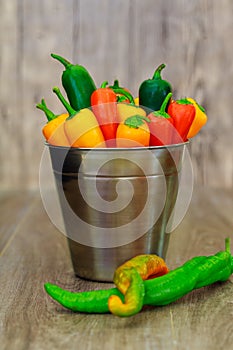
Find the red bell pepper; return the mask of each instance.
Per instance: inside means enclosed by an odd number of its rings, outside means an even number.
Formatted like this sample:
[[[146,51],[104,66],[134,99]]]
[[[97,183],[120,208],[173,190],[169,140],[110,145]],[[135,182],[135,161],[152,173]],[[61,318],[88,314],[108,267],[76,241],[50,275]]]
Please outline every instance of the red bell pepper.
[[[101,87],[93,92],[91,96],[91,103],[92,109],[97,119],[100,126],[102,132],[106,141],[106,145],[109,147],[115,147],[116,131],[119,123],[118,119],[117,102],[117,97],[115,92],[107,86],[108,82],[103,82]]]
[[[173,133],[174,131],[173,120],[167,112],[166,114],[166,108],[169,101],[172,96],[172,93],[169,93],[164,100],[161,107],[159,111],[156,111],[149,114],[148,117],[150,119],[150,123],[148,123],[150,130],[150,146],[155,146],[168,145],[172,143],[173,141]]]
[[[175,100],[177,101],[174,100],[169,104],[168,109],[168,113],[172,118],[174,122],[175,130],[176,128],[177,132],[174,136],[173,143],[179,143],[185,141],[187,141],[187,136],[190,128],[195,117],[195,113],[196,113],[194,105],[187,99],[185,98],[186,99]]]

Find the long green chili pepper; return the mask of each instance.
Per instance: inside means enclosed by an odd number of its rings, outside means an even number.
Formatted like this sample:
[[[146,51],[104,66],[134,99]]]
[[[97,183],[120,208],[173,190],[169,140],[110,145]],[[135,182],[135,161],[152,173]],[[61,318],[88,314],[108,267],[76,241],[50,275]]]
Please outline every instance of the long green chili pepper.
[[[160,277],[144,281],[145,294],[143,301],[143,305],[152,305],[157,306],[166,305],[175,301],[191,291],[214,283],[220,281],[226,281],[233,272],[233,257],[230,251],[230,238],[225,239],[225,250],[210,256],[198,256],[191,259],[179,267]],[[76,293],[70,292],[50,283],[45,283],[45,289],[50,296],[65,307],[74,311],[90,313],[105,313],[109,312],[108,303],[110,296],[117,295],[124,301],[124,297],[120,291],[116,288],[112,288],[107,290],[100,290]]]
[[[74,65],[72,64],[64,58],[60,56],[55,54],[51,54],[52,57],[57,60],[64,65],[65,69],[62,74],[62,84],[66,92],[69,101],[73,109],[77,111],[91,106],[91,101],[90,101],[92,93],[96,90],[96,86],[92,78],[86,68],[78,64]]]

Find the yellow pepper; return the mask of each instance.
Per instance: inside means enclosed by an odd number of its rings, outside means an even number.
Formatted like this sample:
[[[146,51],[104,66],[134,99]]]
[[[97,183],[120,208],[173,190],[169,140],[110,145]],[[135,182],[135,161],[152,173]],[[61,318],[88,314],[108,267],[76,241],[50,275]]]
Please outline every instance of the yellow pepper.
[[[90,109],[86,108],[82,109],[79,111],[75,111],[64,98],[59,89],[56,86],[53,90],[56,94],[69,113],[69,117],[67,118],[64,126],[66,134],[70,143],[71,147],[89,148],[96,147],[105,147],[105,140],[97,120],[94,114]]]
[[[65,124],[65,131],[72,146],[73,147],[80,147],[89,148],[101,146],[99,147],[105,147],[105,143],[103,135],[95,116],[92,111],[87,108],[85,108],[76,113],[75,115],[68,118]]]
[[[134,102],[136,106],[139,106],[139,97],[135,97],[137,98],[134,98]]]
[[[195,100],[191,98],[187,98],[188,101],[192,103],[195,108],[196,114],[195,112],[195,117],[192,123],[187,136],[188,139],[194,137],[206,123],[208,118],[207,117],[207,116],[203,107],[198,104]]]
[[[65,121],[69,115],[68,113],[64,113],[60,115],[56,115],[50,110],[47,107],[44,99],[42,99],[41,103],[36,105],[36,107],[44,112],[48,120],[47,124],[43,127],[42,132],[47,142],[52,145],[59,146],[69,146],[70,144],[67,137],[65,133],[64,126]]]
[[[119,122],[123,122],[128,118],[134,115],[139,115],[143,117],[146,117],[146,112],[141,108],[137,106],[129,104],[130,103],[117,103],[118,113]]]

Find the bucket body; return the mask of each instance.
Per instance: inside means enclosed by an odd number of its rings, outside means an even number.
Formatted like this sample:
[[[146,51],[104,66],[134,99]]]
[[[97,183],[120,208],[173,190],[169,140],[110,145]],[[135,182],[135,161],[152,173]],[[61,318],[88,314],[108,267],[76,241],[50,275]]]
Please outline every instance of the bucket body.
[[[76,275],[86,279],[100,281],[112,281],[114,272],[117,267],[134,256],[142,254],[157,254],[165,259],[168,246],[170,233],[166,233],[166,227],[176,202],[179,183],[179,177],[182,167],[182,161],[186,143],[165,147],[135,148],[124,149],[118,148],[84,149],[59,147],[48,145],[56,184],[73,266]]]

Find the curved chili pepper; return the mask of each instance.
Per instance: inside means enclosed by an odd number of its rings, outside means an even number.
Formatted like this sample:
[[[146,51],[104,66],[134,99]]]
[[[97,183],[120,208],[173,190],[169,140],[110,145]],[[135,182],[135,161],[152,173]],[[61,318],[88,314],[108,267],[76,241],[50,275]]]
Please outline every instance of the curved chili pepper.
[[[112,89],[112,90],[116,92],[117,98],[117,102],[132,103],[132,100],[133,98],[129,90],[125,88],[120,86],[118,80],[114,80],[114,84],[111,86],[108,87]]]
[[[150,120],[149,126],[150,132],[150,146],[154,146],[167,145],[172,144],[174,131],[175,129],[173,125],[174,124],[173,120],[167,112],[166,114],[166,108],[168,103],[172,96],[172,93],[169,93],[166,97],[159,111],[156,111],[149,114],[148,117]]]
[[[64,58],[60,56],[55,54],[51,54],[52,57],[57,60],[64,65],[65,69],[62,74],[62,84],[66,92],[69,101],[73,109],[77,111],[86,108],[90,107],[91,103],[90,99],[93,92],[96,88],[95,84],[92,78],[86,68],[78,64],[74,65],[72,64]]]
[[[195,257],[189,260],[181,266],[171,271],[165,275],[154,279],[149,279],[144,281],[145,293],[143,305],[151,305],[158,306],[172,303],[191,291],[220,281],[224,282],[230,277],[233,272],[233,257],[230,252],[230,238],[225,239],[225,250],[210,256],[203,256]],[[47,282],[44,286],[47,293],[58,302],[65,307],[71,310],[80,312],[97,313],[109,313],[108,304],[109,297],[113,295],[118,295],[124,301],[124,296],[117,288],[113,288],[106,290],[102,290],[76,293],[67,291],[57,286]]]
[[[139,105],[144,106],[151,109],[152,111],[156,111],[159,110],[164,100],[168,93],[170,93],[172,90],[171,84],[161,78],[161,72],[166,66],[165,64],[161,64],[155,71],[153,76],[152,79],[148,79],[142,82],[139,88]]]
[[[48,120],[47,124],[43,127],[42,132],[45,138],[48,143],[57,146],[68,146],[70,145],[64,129],[64,123],[67,118],[69,115],[68,113],[64,113],[60,115],[55,115],[52,111],[48,109],[44,99],[42,99],[40,104],[37,104],[36,107],[44,112]]]
[[[122,102],[122,100],[119,101],[119,98],[124,97],[123,102],[129,102],[129,103],[134,105],[135,104],[134,99],[132,95],[129,91],[124,88],[119,86],[119,84],[118,80],[115,80],[114,83],[114,85],[108,87],[110,88],[114,91],[117,96],[119,97],[117,102]]]
[[[195,112],[195,108],[192,103],[185,98],[186,99],[175,100],[177,101],[173,100],[168,106],[168,110],[167,108],[168,113],[172,118],[174,122],[175,129],[177,130],[178,134],[174,134],[173,144],[174,143],[179,143],[183,141],[187,141],[187,136],[190,128],[194,120],[196,111]]]
[[[142,281],[153,275],[154,277],[160,275],[166,274],[168,270],[164,260],[156,255],[139,255],[123,264],[115,270],[113,281],[118,289],[125,297],[124,304],[119,296],[113,295],[109,298],[108,305],[110,311],[114,314],[120,316],[129,316],[139,312],[143,305],[144,293],[145,295],[144,285]]]
[[[96,147],[105,147],[105,143],[103,135],[96,118],[94,114],[90,109],[86,108],[83,109],[78,112],[73,109],[65,99],[61,93],[58,87],[54,87],[53,90],[69,113],[69,117],[67,118],[64,126],[67,137],[70,143],[71,147],[89,148]]]
[[[117,97],[114,91],[107,86],[108,82],[105,81],[100,88],[94,91],[91,96],[91,103],[92,109],[97,119],[103,134],[106,141],[107,146],[111,147],[115,147],[116,131],[119,123],[118,120],[117,101]]]

